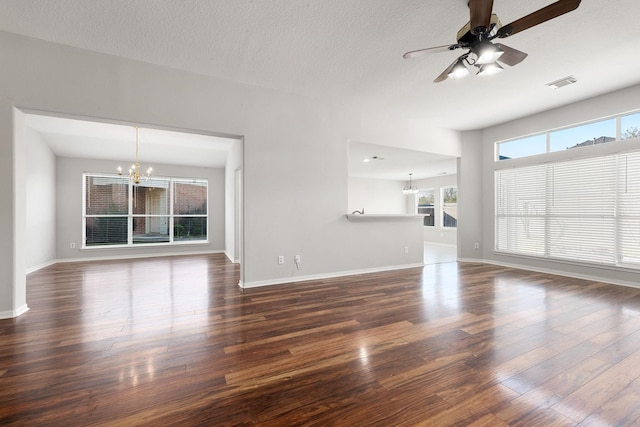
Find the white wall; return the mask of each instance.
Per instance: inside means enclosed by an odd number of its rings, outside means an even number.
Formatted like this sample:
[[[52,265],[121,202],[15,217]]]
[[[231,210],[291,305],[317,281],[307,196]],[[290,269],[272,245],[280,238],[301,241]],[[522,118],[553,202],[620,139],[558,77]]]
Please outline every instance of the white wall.
[[[485,260],[503,264],[520,266],[536,270],[558,272],[579,277],[585,277],[626,284],[638,285],[640,281],[640,273],[619,268],[601,268],[579,264],[498,254],[493,252],[495,231],[494,226],[494,208],[495,204],[494,177],[495,166],[494,155],[494,142],[567,126],[638,109],[640,105],[640,85],[638,85],[566,106],[486,129],[482,136],[482,175],[472,178],[482,183],[483,207],[483,219],[482,224],[483,236],[482,255]],[[592,147],[595,150],[608,150],[615,147],[613,143]],[[640,150],[640,143],[629,142],[619,145],[628,149],[633,145]],[[574,153],[559,152],[558,156],[565,156]],[[465,249],[471,242],[466,241]]]
[[[225,253],[232,262],[237,263],[241,261],[240,251],[242,246],[235,241],[241,237],[241,231],[242,227],[241,220],[241,215],[237,214],[236,210],[242,211],[241,201],[242,175],[243,174],[242,165],[243,141],[240,141],[232,145],[227,157],[225,171]],[[239,178],[240,182],[235,182]]]
[[[348,199],[348,212],[352,212],[356,210],[360,211],[364,208],[366,214],[403,214],[414,213],[407,211],[406,195],[402,193],[405,183],[401,181],[378,179],[372,179],[349,177]]]
[[[92,248],[82,249],[82,181],[84,172],[105,173],[114,173],[118,164],[126,164],[127,160],[111,161],[57,157],[56,191],[57,195],[57,246],[56,251],[58,260],[71,260],[103,258],[124,258],[122,257],[192,253],[220,252],[224,250],[225,230],[225,186],[224,169],[191,167],[157,164],[153,165],[155,175],[169,177],[208,178],[208,201],[209,205],[208,243],[147,246],[136,246],[125,248]],[[71,242],[75,243],[75,248],[70,248]]]
[[[26,203],[23,199],[26,162],[22,139],[13,135],[20,132],[20,123],[13,123],[13,105],[24,109],[197,131],[207,133],[234,135],[244,138],[244,239],[242,267],[245,285],[281,282],[358,270],[391,268],[422,263],[422,250],[412,250],[406,255],[402,248],[421,246],[421,236],[415,231],[419,224],[404,222],[386,224],[352,223],[345,218],[348,207],[347,141],[351,140],[370,140],[372,120],[363,118],[358,106],[346,103],[329,103],[255,87],[231,83],[208,77],[54,44],[0,32],[0,55],[4,60],[0,72],[0,178],[0,198],[13,201],[0,207],[0,221],[13,230],[13,239],[0,241],[0,315],[15,313],[21,307],[26,307],[25,280]],[[459,133],[426,129],[396,117],[376,117],[375,128],[388,138],[393,130],[407,144],[419,149],[456,155],[460,148]],[[301,270],[293,270],[291,260],[296,253],[302,256]],[[277,265],[277,255],[286,256],[285,265]]]
[[[27,209],[27,129],[24,114],[5,101],[0,98],[0,196],[5,203],[0,204],[0,221],[7,229],[9,238],[0,239],[0,318],[15,317],[27,311],[28,307],[26,297],[27,246],[26,241],[27,229],[26,225]]]
[[[494,242],[492,235],[483,233],[483,220],[487,203],[487,197],[482,193],[483,189],[482,156],[483,148],[481,131],[468,131],[462,133],[462,154],[458,161],[458,221],[457,244],[458,256],[459,260],[472,260],[479,261],[483,259],[483,249],[487,246],[486,241]],[[480,248],[476,249],[476,242]],[[493,184],[493,176],[490,180]]]
[[[367,110],[361,114],[362,117],[360,127],[352,140],[359,141],[386,146],[390,146],[413,150],[447,155],[457,157],[461,155],[461,135],[458,131],[430,126],[419,120],[406,118],[403,111],[391,111]]]
[[[32,271],[56,261],[56,161],[55,156],[39,133],[30,128],[26,128],[27,159],[28,165],[27,171],[26,200],[27,205],[26,210],[27,216],[26,221],[27,227],[26,243],[27,241],[26,264],[28,271]]]

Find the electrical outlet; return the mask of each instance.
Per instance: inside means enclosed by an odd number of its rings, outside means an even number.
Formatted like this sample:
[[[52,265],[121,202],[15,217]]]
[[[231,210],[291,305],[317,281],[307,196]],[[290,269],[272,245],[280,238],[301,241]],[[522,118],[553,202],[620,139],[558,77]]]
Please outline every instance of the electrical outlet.
[[[478,250],[479,248],[479,243],[475,243],[474,245],[474,249]]]
[[[406,246],[404,248],[404,253],[407,254],[409,253],[409,248],[410,247]]]
[[[282,256],[278,256],[278,264],[284,264],[284,256],[280,255]]]
[[[75,249],[75,242],[71,242],[69,246],[71,250],[72,249]]]

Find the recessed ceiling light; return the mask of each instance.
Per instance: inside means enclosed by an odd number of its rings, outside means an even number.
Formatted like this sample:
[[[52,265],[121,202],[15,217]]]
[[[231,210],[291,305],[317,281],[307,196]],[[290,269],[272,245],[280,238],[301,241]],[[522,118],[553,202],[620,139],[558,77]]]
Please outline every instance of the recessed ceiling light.
[[[368,158],[366,158],[362,161],[366,163],[371,161],[370,160],[369,158]]]

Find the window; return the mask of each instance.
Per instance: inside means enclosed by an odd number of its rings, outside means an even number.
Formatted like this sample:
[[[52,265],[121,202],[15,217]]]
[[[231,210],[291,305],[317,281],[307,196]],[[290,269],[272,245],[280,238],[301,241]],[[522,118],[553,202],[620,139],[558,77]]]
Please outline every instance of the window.
[[[497,144],[497,151],[498,159],[502,160],[525,157],[534,155],[547,153],[546,142],[546,134],[540,134],[504,142]]]
[[[207,232],[207,182],[200,180],[174,180],[174,240],[178,241],[199,240],[206,240]]]
[[[561,151],[566,149],[570,149],[616,141],[616,118],[611,119],[603,120],[571,127],[555,131],[549,133],[550,148],[550,152]]]
[[[621,117],[621,139],[625,139],[636,138],[640,137],[640,113],[626,115]]]
[[[640,266],[640,152],[550,163],[496,171],[495,179],[496,191],[496,251],[610,265]]]
[[[84,217],[85,227],[85,246],[104,245],[117,245],[128,244],[128,229],[129,189],[128,178],[99,176],[85,176],[85,213]]]
[[[133,199],[132,208],[133,227],[132,240],[132,244],[157,243],[165,243],[170,242],[169,229],[170,216],[169,207],[169,181],[165,179],[158,179],[154,178],[145,181],[141,181],[140,184],[133,186],[131,190]]]
[[[441,191],[442,197],[441,196],[442,204],[442,227],[448,227],[453,228],[457,227],[457,186],[451,186],[449,187],[443,187]]]
[[[424,218],[424,226],[428,226],[433,227],[435,224],[435,211],[434,204],[435,200],[434,189],[427,189],[425,190],[420,190],[418,194],[418,198],[417,213],[426,215]]]
[[[187,241],[207,241],[207,180],[197,179],[154,178],[133,185],[128,178],[112,175],[84,174],[84,212],[83,217],[84,241],[85,247],[112,245],[164,244]]]
[[[496,160],[505,160],[589,146],[621,140],[640,137],[640,112],[609,118],[525,137],[496,143]]]

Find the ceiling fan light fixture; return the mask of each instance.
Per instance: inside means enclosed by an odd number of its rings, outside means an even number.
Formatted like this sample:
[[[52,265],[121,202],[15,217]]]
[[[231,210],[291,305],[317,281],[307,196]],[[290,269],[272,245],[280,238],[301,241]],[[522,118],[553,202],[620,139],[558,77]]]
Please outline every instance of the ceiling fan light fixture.
[[[500,64],[494,62],[494,63],[485,64],[481,66],[479,71],[478,74],[480,76],[489,76],[494,75],[503,71],[503,67],[499,65]]]
[[[461,79],[468,76],[470,73],[469,69],[465,66],[464,61],[464,57],[460,57],[454,66],[448,74],[448,77],[452,79]]]
[[[477,57],[475,64],[480,65],[495,63],[498,58],[504,53],[503,49],[487,41],[485,42],[481,42],[474,51]]]
[[[491,41],[497,38],[506,38],[575,10],[580,4],[582,0],[558,0],[546,6],[503,26],[498,18],[493,12],[493,0],[469,0],[467,4],[470,11],[470,21],[457,32],[457,43],[406,52],[402,57],[407,58],[414,58],[426,54],[448,51],[460,48],[469,49],[468,53],[458,58],[453,64],[448,67],[433,81],[437,84],[449,78],[456,79],[469,75],[472,71],[462,69],[465,65],[462,60],[466,61],[466,65],[474,71],[484,65],[493,64],[499,59],[501,63],[511,66],[517,65],[526,58],[528,54],[499,43],[494,45]],[[494,72],[499,71],[500,67],[493,66],[480,73],[484,75],[491,74],[489,69]],[[559,87],[554,84],[547,84],[551,87]]]

